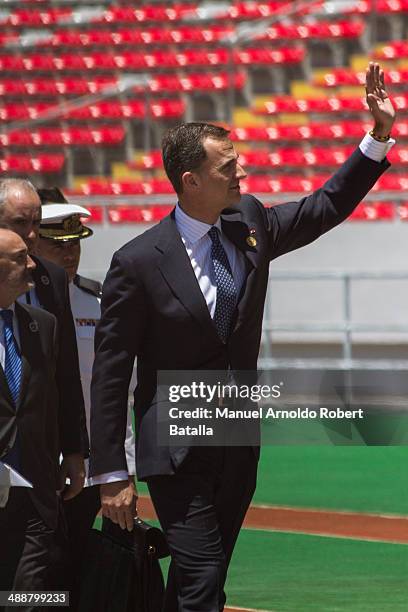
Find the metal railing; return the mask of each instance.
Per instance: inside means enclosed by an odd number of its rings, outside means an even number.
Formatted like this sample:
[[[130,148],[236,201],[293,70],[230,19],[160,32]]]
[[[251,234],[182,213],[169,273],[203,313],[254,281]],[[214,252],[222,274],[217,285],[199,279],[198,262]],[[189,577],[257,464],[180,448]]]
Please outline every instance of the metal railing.
[[[406,324],[386,324],[382,322],[362,324],[353,321],[352,312],[352,291],[354,282],[367,280],[374,281],[408,281],[408,272],[358,272],[354,273],[346,272],[274,272],[270,274],[270,283],[277,281],[324,281],[331,282],[336,281],[341,283],[342,293],[341,303],[342,319],[336,322],[290,322],[280,323],[268,317],[264,317],[260,368],[280,367],[301,368],[309,367],[318,368],[331,368],[344,370],[363,369],[388,369],[401,370],[408,369],[408,359],[397,359],[393,358],[379,359],[357,359],[353,357],[353,334],[358,332],[378,334],[408,334],[408,316]],[[293,332],[336,333],[341,335],[341,359],[330,358],[324,359],[302,358],[281,358],[273,356],[273,341],[270,335],[276,332]],[[268,291],[266,307],[267,312],[271,310],[274,292]]]

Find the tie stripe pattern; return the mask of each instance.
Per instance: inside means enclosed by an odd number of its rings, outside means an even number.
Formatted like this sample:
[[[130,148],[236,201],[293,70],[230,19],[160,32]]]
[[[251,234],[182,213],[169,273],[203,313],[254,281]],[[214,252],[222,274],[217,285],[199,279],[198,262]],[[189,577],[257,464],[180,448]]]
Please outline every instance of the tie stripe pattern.
[[[208,235],[212,241],[211,252],[211,257],[213,265],[214,277],[217,289],[216,306],[214,316],[214,323],[220,337],[223,342],[227,342],[230,333],[231,323],[237,300],[237,292],[229,262],[225,251],[221,243],[219,235],[219,230],[214,226],[209,230]]]
[[[4,322],[4,335],[5,357],[5,366],[4,370],[11,395],[16,406],[17,404],[21,384],[22,362],[19,350],[13,332],[13,310],[2,310],[0,313]]]

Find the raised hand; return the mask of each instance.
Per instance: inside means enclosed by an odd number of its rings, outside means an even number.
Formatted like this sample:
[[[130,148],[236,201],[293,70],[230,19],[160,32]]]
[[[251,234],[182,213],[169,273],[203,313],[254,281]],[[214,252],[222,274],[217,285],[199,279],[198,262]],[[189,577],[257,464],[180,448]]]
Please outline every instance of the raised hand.
[[[389,135],[393,124],[395,120],[396,114],[394,107],[387,93],[384,82],[384,72],[380,67],[378,63],[370,62],[366,72],[366,100],[370,111],[375,123],[374,130],[375,136],[384,137]]]

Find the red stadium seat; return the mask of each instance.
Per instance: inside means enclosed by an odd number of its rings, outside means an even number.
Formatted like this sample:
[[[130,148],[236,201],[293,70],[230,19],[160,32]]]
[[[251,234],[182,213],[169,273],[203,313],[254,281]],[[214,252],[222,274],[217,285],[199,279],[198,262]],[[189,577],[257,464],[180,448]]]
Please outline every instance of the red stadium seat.
[[[164,100],[159,102],[152,102],[150,106],[150,111],[152,116],[156,118],[179,118],[184,114],[185,110],[185,103],[181,100]]]
[[[174,205],[148,206],[124,205],[108,206],[108,219],[113,224],[142,223],[151,223],[159,221],[170,213],[174,207]]]
[[[17,55],[2,55],[0,58],[0,71],[18,71],[25,70],[25,65],[22,57]]]
[[[3,172],[24,172],[28,173],[37,172],[52,173],[60,171],[64,164],[64,155],[40,155],[36,157],[24,156],[8,156],[0,160],[0,170]]]
[[[393,202],[363,202],[358,205],[349,218],[352,221],[384,221],[393,220],[396,215],[396,208]]]
[[[260,175],[253,175],[241,182],[242,192],[245,193],[282,193],[286,192],[301,193],[309,193],[321,187],[330,175],[320,176],[314,176],[310,178],[286,176],[278,176],[276,177]]]
[[[328,22],[316,21],[315,23],[289,24],[278,24],[269,27],[265,33],[259,36],[259,39],[279,40],[286,39],[320,39],[343,38],[356,38],[362,35],[365,29],[365,25],[363,21],[357,21],[353,22],[345,21]]]
[[[275,49],[261,48],[257,49],[253,48],[239,51],[235,51],[233,55],[235,63],[240,64],[287,64],[298,63],[304,60],[305,54],[305,48],[296,47],[292,48],[285,48]]]
[[[405,12],[408,11],[408,0],[377,0],[376,10],[381,13]]]
[[[72,8],[48,8],[45,10],[18,9],[9,14],[8,18],[6,19],[6,23],[15,26],[34,26],[51,25],[64,22],[72,18]]]
[[[5,147],[14,146],[18,146],[29,147],[33,145],[33,141],[31,133],[27,131],[16,131],[4,134],[0,134],[0,144]]]
[[[50,104],[41,103],[29,105],[21,104],[7,104],[0,107],[0,121],[11,121],[23,119],[35,119],[46,113],[48,110],[56,108],[55,106]]]
[[[6,79],[0,82],[0,95],[3,96],[12,95],[10,96],[21,95],[26,95],[28,92],[26,88],[26,82],[20,81],[13,79]]]
[[[314,85],[319,86],[331,87],[344,86],[360,86],[365,84],[365,71],[358,72],[354,72],[347,68],[336,68],[324,74],[321,74],[313,79]],[[408,70],[394,70],[388,70],[386,76],[387,82],[393,85],[404,84],[408,83]]]
[[[403,221],[408,221],[408,204],[404,203],[400,203],[398,206],[397,210],[399,215],[399,218]]]
[[[112,71],[117,69],[128,70],[187,67],[194,66],[207,66],[227,65],[230,61],[230,53],[228,49],[222,48],[213,50],[203,49],[189,49],[181,52],[163,51],[153,51],[149,53],[126,51],[114,54],[105,52],[91,53],[87,55],[71,54],[64,54],[56,56],[41,54],[33,54],[22,57],[18,56],[4,55],[0,57],[0,68],[6,71],[40,71],[44,72],[65,71],[108,70]],[[236,64],[287,64],[298,63],[303,60],[305,53],[304,48],[292,48],[271,49],[255,48],[233,52],[233,59]]]
[[[102,19],[109,23],[137,22],[142,23],[148,21],[173,21],[181,19],[185,16],[193,16],[198,14],[196,5],[187,4],[185,5],[174,5],[169,7],[159,6],[140,6],[136,7],[128,6],[112,6],[106,11]]]
[[[154,169],[163,168],[162,157],[160,151],[154,151],[147,154],[143,155],[140,161],[134,162],[129,162],[128,167],[132,169]]]
[[[289,96],[277,96],[265,102],[263,107],[254,109],[257,114],[302,113],[330,113],[337,112],[358,113],[367,110],[367,106],[364,98],[347,96],[333,96],[326,98],[316,98],[300,99]],[[398,110],[406,110],[408,107],[408,94],[399,94],[392,97],[395,105]]]
[[[255,150],[240,153],[240,162],[243,166],[264,167],[268,168],[279,166],[285,167],[322,166],[337,166],[343,163],[351,155],[355,148],[354,146],[329,147],[312,147],[308,151],[298,147],[294,148],[279,148],[273,151],[265,150]],[[162,157],[160,151],[154,151],[144,155],[138,162],[129,162],[128,167],[134,169],[154,170],[163,168]],[[388,160],[395,165],[403,165],[408,164],[408,148],[399,146],[392,148],[388,155]]]
[[[387,44],[382,47],[383,48],[377,49],[373,54],[374,59],[381,59],[385,60],[402,58],[408,58],[408,41],[395,41]]]
[[[86,205],[87,210],[91,213],[90,217],[85,219],[85,224],[98,224],[103,222],[104,218],[104,207],[102,206],[94,205],[90,205]]]
[[[390,174],[383,175],[375,185],[373,189],[377,191],[382,191],[380,190],[389,191],[408,191],[408,176],[402,176],[395,174]]]

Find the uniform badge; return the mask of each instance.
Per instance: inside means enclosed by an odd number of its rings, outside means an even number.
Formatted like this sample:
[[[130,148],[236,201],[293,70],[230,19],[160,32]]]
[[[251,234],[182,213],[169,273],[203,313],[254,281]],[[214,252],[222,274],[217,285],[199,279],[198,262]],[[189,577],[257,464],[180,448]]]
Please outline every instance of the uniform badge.
[[[42,275],[40,281],[41,279],[42,284],[47,286],[48,285],[50,284],[50,280],[48,276],[46,275]]]
[[[31,332],[38,332],[39,327],[37,321],[31,321],[29,324],[29,328]]]
[[[254,247],[257,245],[257,241],[255,237],[256,230],[254,228],[250,228],[249,231],[250,235],[246,238],[246,242],[250,247]]]

